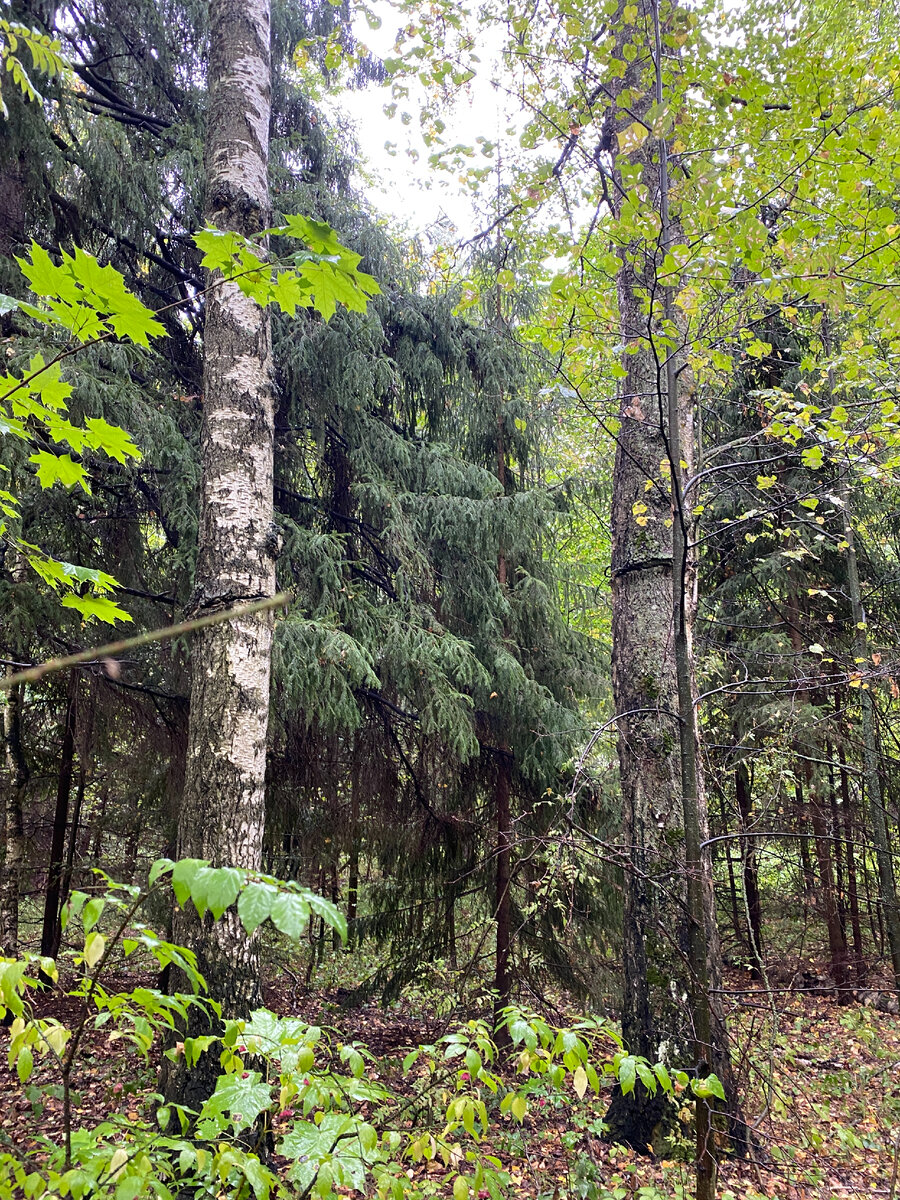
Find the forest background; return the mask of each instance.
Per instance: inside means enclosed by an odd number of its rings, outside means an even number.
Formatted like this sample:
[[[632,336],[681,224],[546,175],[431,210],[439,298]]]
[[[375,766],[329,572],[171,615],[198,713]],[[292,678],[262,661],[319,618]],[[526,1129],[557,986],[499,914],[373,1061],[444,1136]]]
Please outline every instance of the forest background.
[[[394,51],[377,59],[362,40],[386,15],[361,6],[234,0],[70,4],[20,0],[0,20],[4,139],[0,150],[2,558],[5,763],[0,918],[0,1000],[8,1029],[12,1121],[0,1146],[0,1180],[23,1195],[362,1194],[731,1195],[897,1193],[896,1093],[900,918],[896,893],[898,331],[898,11],[889,3],[671,3],[401,4]],[[412,234],[376,211],[360,188],[366,156],[337,112],[341,95],[379,86],[400,129],[417,127],[429,171],[452,178],[484,220],[462,244],[445,220]],[[455,142],[452,112],[494,91],[507,127]]]

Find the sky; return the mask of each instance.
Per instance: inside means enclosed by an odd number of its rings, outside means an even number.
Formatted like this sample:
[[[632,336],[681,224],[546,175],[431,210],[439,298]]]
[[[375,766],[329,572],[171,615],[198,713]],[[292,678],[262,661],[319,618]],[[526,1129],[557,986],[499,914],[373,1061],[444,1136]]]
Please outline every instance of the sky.
[[[356,126],[359,143],[373,181],[364,187],[373,204],[400,223],[415,237],[440,221],[444,226],[442,240],[466,240],[491,221],[478,213],[470,193],[450,173],[432,170],[427,161],[430,152],[418,133],[416,83],[411,81],[412,96],[405,106],[414,115],[411,124],[403,126],[399,116],[388,117],[384,110],[392,100],[390,83],[344,92],[329,101],[331,109],[344,113]],[[486,62],[484,75],[473,80],[466,95],[457,102],[452,111],[442,111],[448,141],[475,145],[479,134],[495,139],[510,122],[499,94],[489,81],[490,65]],[[387,0],[377,0],[372,6],[383,20],[380,29],[372,30],[361,15],[356,19],[355,34],[379,58],[391,57],[400,18]],[[482,47],[482,59],[489,58]],[[418,152],[418,161],[410,156]]]

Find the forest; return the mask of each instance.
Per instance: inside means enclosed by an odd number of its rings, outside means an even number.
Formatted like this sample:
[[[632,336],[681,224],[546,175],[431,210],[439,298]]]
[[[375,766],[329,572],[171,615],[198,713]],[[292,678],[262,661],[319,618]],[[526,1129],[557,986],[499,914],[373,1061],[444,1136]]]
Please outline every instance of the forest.
[[[0,1196],[30,1200],[336,1200],[629,1200],[900,1197],[900,653],[900,52],[900,8],[890,0],[1,0],[0,46]],[[463,217],[418,220],[419,196],[454,196]],[[397,132],[380,152],[373,113]]]

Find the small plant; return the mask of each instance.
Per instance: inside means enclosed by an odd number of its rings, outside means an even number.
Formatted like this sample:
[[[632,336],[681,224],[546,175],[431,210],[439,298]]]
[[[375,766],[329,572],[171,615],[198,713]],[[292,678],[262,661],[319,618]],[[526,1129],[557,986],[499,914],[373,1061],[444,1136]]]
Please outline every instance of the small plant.
[[[290,938],[301,937],[313,912],[345,938],[344,919],[332,904],[304,888],[245,870],[212,867],[199,860],[157,861],[146,889],[120,884],[98,871],[102,892],[73,892],[62,914],[64,928],[79,921],[83,938],[71,964],[81,973],[67,995],[81,1001],[81,1016],[73,1024],[35,1015],[32,1000],[40,978],[59,981],[59,964],[36,956],[0,960],[0,1016],[11,1015],[9,1061],[36,1111],[50,1094],[61,1097],[64,1132],[60,1142],[45,1137],[33,1153],[0,1146],[0,1187],[34,1200],[62,1197],[136,1200],[140,1197],[216,1196],[219,1200],[309,1195],[328,1200],[340,1189],[398,1200],[449,1188],[455,1200],[481,1195],[500,1200],[509,1181],[501,1160],[484,1146],[492,1122],[508,1126],[510,1139],[546,1103],[598,1094],[604,1077],[629,1090],[640,1080],[650,1089],[674,1090],[667,1068],[626,1054],[615,1031],[603,1020],[584,1020],[569,1028],[556,1028],[542,1018],[510,1007],[501,1020],[513,1050],[509,1061],[503,1060],[488,1025],[472,1019],[434,1044],[414,1049],[401,1063],[406,1085],[403,1095],[375,1075],[376,1061],[363,1044],[341,1042],[334,1032],[261,1009],[245,1020],[222,1020],[220,1007],[208,996],[194,953],[159,936],[140,917],[151,896],[165,889],[217,920],[233,905],[249,934],[267,921]],[[196,1112],[151,1095],[144,1116],[112,1114],[91,1128],[75,1127],[73,1116],[78,1074],[87,1059],[88,1032],[104,1028],[148,1065],[153,1045],[168,1041],[167,1056],[195,1066],[203,1054],[216,1054],[222,1070],[213,1093]],[[114,964],[143,957],[159,969],[171,965],[181,970],[191,991],[167,995],[152,986],[117,991],[110,983]],[[212,1033],[177,1038],[194,1006],[210,1015]],[[53,1066],[53,1081],[40,1087],[31,1082],[36,1060]],[[586,1200],[593,1185],[586,1165],[575,1186]],[[428,1180],[420,1185],[413,1180],[417,1166],[428,1166]],[[289,1165],[276,1172],[271,1148]]]

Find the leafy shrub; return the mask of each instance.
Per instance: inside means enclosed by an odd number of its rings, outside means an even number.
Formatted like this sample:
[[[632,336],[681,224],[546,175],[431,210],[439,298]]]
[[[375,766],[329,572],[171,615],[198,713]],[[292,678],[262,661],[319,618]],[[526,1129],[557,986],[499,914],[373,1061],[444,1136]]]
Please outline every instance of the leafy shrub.
[[[193,951],[165,940],[139,918],[151,897],[170,888],[176,901],[219,919],[233,904],[248,934],[267,921],[294,939],[302,935],[313,912],[346,937],[344,918],[332,904],[299,885],[234,868],[213,868],[200,860],[155,863],[147,889],[117,883],[98,870],[102,890],[93,896],[74,891],[63,912],[64,927],[81,922],[81,948],[71,956],[79,976],[65,994],[81,1002],[81,1018],[72,1024],[35,1015],[33,1002],[40,976],[58,982],[59,964],[33,955],[0,961],[0,1015],[11,1018],[9,1060],[33,1104],[51,1090],[63,1101],[63,1139],[42,1138],[34,1152],[0,1146],[0,1194],[17,1191],[30,1200],[60,1197],[136,1200],[140,1197],[212,1196],[227,1197],[314,1196],[328,1200],[339,1187],[396,1200],[419,1193],[408,1175],[411,1165],[428,1161],[433,1188],[452,1184],[454,1200],[481,1194],[499,1200],[508,1181],[500,1160],[483,1147],[492,1119],[523,1123],[531,1105],[551,1095],[599,1093],[602,1076],[615,1077],[626,1092],[639,1080],[653,1091],[674,1089],[667,1069],[627,1054],[614,1030],[604,1020],[588,1019],[563,1030],[519,1009],[506,1009],[502,1021],[513,1051],[504,1065],[489,1026],[473,1019],[432,1045],[415,1048],[399,1065],[397,1086],[384,1079],[369,1051],[360,1043],[343,1043],[325,1029],[260,1008],[247,1020],[221,1020],[220,1006],[209,997]],[[73,1127],[73,1096],[84,1061],[86,1033],[104,1027],[147,1064],[154,1044],[169,1044],[164,1053],[195,1066],[202,1054],[217,1054],[221,1069],[214,1092],[196,1112],[151,1095],[151,1111],[141,1119],[112,1114],[92,1127]],[[168,995],[151,986],[119,991],[110,983],[113,965],[124,962],[180,969],[191,990]],[[192,1005],[216,1017],[211,1034],[177,1039]],[[36,1058],[53,1067],[54,1081],[38,1089],[30,1082]],[[718,1086],[714,1077],[703,1080],[705,1090]]]

